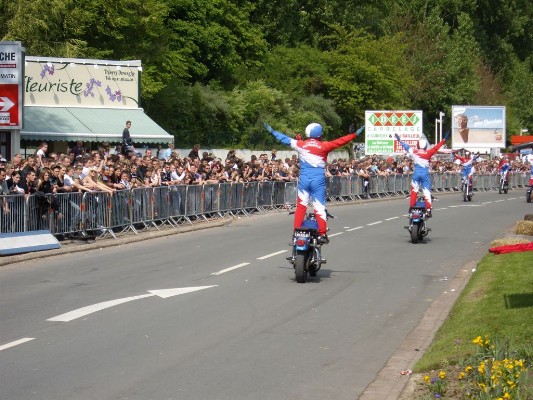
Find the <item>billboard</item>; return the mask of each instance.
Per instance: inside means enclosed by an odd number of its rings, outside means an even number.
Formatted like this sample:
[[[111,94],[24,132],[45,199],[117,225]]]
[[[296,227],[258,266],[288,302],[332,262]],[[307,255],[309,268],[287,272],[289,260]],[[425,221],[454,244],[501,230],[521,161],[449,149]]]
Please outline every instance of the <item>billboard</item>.
[[[458,106],[452,106],[452,149],[471,148],[480,149],[505,148],[506,128],[506,115],[504,106]]]
[[[24,84],[25,105],[76,107],[126,108],[139,108],[139,100],[141,64],[139,60],[127,61],[115,61],[80,59],[67,59],[26,57]]]
[[[402,140],[412,146],[415,145],[420,138],[424,137],[422,126],[422,111],[418,110],[400,111],[365,111],[365,144],[366,154],[389,155],[394,153],[399,154],[404,152],[403,148],[395,139],[395,134],[398,134]]]
[[[24,52],[20,42],[0,42],[0,130],[22,129],[22,125],[23,99],[21,91],[22,83]]]

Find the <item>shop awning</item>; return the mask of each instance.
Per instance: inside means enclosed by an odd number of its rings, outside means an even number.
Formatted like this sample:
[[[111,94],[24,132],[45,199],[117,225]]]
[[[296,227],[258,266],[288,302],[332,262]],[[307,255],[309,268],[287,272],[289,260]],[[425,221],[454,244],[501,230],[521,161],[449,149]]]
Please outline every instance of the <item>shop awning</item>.
[[[100,142],[107,141],[111,143],[121,143],[123,130],[128,119],[132,122],[130,133],[134,143],[166,143],[173,142],[174,138],[150,118],[140,108],[136,109],[61,107],[24,106],[24,128],[20,131],[22,140],[46,141],[69,141]]]

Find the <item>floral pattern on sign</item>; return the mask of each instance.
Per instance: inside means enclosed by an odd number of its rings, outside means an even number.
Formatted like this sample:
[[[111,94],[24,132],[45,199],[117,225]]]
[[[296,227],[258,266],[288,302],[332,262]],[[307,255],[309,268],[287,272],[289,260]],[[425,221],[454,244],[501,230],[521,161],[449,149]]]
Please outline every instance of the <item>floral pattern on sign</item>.
[[[90,95],[92,97],[94,97],[94,93],[93,92],[94,86],[100,87],[101,85],[101,81],[96,80],[93,78],[91,78],[89,82],[86,85],[87,88],[83,91],[84,96],[87,97]]]
[[[122,94],[120,90],[118,90],[114,92],[112,90],[108,85],[105,90],[108,95],[110,100],[114,102],[115,100],[119,102],[122,101]]]
[[[54,73],[55,69],[53,64],[47,63],[46,63],[43,68],[40,74],[41,78],[44,78],[46,75],[47,72],[50,75],[54,75]]]

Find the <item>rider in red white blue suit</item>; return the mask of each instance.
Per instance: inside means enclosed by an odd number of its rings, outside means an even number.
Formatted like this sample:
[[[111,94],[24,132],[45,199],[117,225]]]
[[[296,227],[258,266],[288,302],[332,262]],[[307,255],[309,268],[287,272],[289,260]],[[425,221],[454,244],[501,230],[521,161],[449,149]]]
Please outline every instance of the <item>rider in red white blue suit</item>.
[[[346,135],[331,141],[322,141],[323,127],[317,123],[311,123],[306,127],[305,132],[308,140],[297,140],[289,137],[282,133],[275,130],[265,123],[265,128],[281,143],[289,146],[299,154],[300,172],[298,183],[298,195],[294,221],[294,229],[298,228],[303,224],[309,201],[312,200],[318,228],[318,233],[326,244],[329,240],[327,238],[326,205],[326,182],[325,171],[328,153],[333,150],[342,146],[354,139],[364,130],[364,126],[358,129],[357,132]]]
[[[452,153],[454,158],[455,159],[459,160],[463,168],[462,171],[462,180],[470,180],[475,172],[475,167],[474,169],[473,162],[476,161],[478,157],[479,159],[480,154],[477,154],[473,157],[471,157],[471,153],[467,151],[466,153],[465,151],[465,157],[462,157],[454,153]]]
[[[411,183],[410,202],[410,208],[415,206],[419,191],[421,188],[424,197],[428,213],[431,217],[431,207],[432,203],[431,194],[431,183],[429,171],[431,157],[437,152],[446,141],[450,133],[447,133],[443,139],[431,149],[427,150],[428,143],[426,139],[419,139],[416,149],[411,148],[408,144],[400,140],[399,134],[395,134],[395,137],[412,158],[415,165]]]

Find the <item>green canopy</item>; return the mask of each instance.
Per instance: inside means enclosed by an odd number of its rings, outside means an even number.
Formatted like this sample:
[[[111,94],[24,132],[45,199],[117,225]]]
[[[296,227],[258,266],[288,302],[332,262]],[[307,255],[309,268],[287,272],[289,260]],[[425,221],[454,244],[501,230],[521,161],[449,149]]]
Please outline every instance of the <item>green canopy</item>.
[[[76,141],[80,140],[86,142],[121,142],[123,129],[127,120],[132,122],[130,133],[134,143],[172,143],[175,139],[144,113],[143,109],[64,107],[24,106],[24,124],[21,133],[21,140],[46,141]]]

